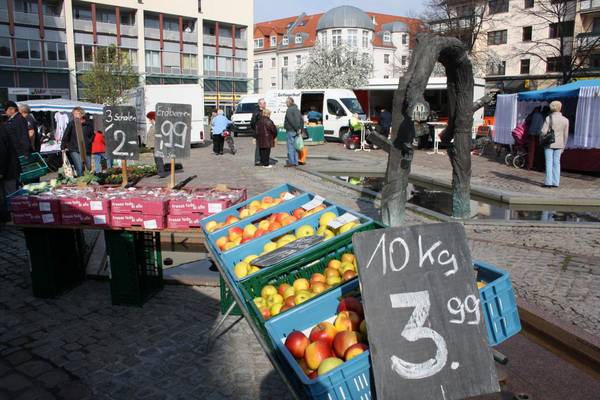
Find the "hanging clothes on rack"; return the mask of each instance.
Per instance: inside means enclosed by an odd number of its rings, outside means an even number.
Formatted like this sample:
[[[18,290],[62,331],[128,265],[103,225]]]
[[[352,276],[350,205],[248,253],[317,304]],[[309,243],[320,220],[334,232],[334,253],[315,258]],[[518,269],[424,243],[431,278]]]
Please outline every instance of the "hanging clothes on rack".
[[[55,139],[57,142],[61,142],[64,132],[69,122],[69,114],[65,112],[56,112],[54,116],[55,122],[56,124]]]

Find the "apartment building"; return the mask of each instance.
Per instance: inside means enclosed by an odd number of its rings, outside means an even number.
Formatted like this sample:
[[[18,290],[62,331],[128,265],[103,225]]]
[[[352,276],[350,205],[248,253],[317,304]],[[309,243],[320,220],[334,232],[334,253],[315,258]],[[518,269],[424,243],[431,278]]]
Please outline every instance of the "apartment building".
[[[449,26],[462,28],[465,41],[474,40],[472,59],[482,64],[478,70],[480,76],[485,77],[487,89],[498,89],[508,92],[540,88],[555,84],[562,79],[562,63],[580,64],[576,60],[578,54],[585,54],[585,60],[581,60],[582,68],[578,68],[573,77],[592,77],[600,75],[597,55],[587,56],[590,52],[590,47],[595,47],[600,53],[600,40],[596,40],[600,34],[600,20],[595,19],[600,13],[600,0],[568,0],[564,1],[546,0],[449,0],[448,5],[450,19],[428,21],[432,30],[442,32],[447,30]],[[583,43],[591,45],[584,50]]]
[[[407,67],[415,33],[421,28],[421,21],[405,17],[368,12],[352,6],[340,6],[321,14],[308,15],[304,14],[276,20],[257,23],[254,27],[254,93],[263,93],[272,89],[294,89],[296,72],[308,61],[311,49],[318,44],[333,46],[344,44],[370,56],[373,61],[373,71],[370,82],[379,81],[397,83],[397,79]]]
[[[78,98],[81,94],[81,73],[89,69],[96,55],[111,45],[117,46],[128,55],[131,63],[140,75],[140,84],[169,84],[200,83],[204,85],[206,109],[217,105],[229,107],[249,90],[249,79],[252,75],[252,39],[247,33],[253,22],[253,0],[230,0],[226,8],[217,0],[192,1],[118,0],[85,1],[77,0],[0,0],[0,99],[22,100],[41,98]]]

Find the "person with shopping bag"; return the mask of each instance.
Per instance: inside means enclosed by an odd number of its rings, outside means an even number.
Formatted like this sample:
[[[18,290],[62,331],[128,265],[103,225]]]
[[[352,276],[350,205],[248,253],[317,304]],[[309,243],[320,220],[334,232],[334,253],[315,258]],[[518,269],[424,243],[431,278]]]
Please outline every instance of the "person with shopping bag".
[[[298,166],[298,155],[296,145],[296,138],[301,138],[300,134],[304,126],[304,120],[300,111],[294,101],[292,97],[288,97],[286,103],[288,108],[287,109],[284,122],[284,129],[286,130],[287,140],[287,146],[288,158],[285,167],[294,167]]]

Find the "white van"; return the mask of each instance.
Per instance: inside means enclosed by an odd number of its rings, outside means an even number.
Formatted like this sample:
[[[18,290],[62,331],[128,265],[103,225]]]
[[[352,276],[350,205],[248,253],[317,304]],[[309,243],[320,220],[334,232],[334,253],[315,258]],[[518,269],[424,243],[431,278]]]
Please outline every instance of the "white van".
[[[258,100],[263,97],[259,95],[248,95],[242,97],[236,106],[235,111],[231,119],[233,126],[233,131],[235,136],[241,133],[253,133],[250,124],[252,116],[258,106]]]
[[[239,111],[255,109],[259,99],[264,97],[267,104],[267,108],[272,111],[271,118],[277,126],[283,126],[287,108],[286,101],[288,97],[292,97],[304,116],[313,108],[321,113],[326,137],[340,139],[349,130],[349,121],[353,113],[358,114],[361,119],[365,119],[365,114],[353,91],[344,89],[293,89],[289,90],[274,90],[267,92],[264,96],[256,95],[242,97],[238,106]],[[237,110],[233,117],[234,124],[238,121],[246,121],[249,129],[252,112],[238,114]],[[242,122],[237,123],[243,126]]]

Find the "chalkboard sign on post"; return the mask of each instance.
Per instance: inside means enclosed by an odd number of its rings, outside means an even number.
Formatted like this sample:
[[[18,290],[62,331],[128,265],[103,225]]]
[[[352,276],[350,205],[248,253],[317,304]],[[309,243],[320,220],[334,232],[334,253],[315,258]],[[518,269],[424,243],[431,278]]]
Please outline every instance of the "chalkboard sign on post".
[[[191,140],[191,121],[192,109],[190,104],[157,103],[156,108],[155,141],[155,156],[170,160],[171,172],[170,187],[175,187],[175,159],[189,158],[190,154]]]
[[[353,243],[357,259],[377,396],[379,400],[395,399],[444,400],[460,399],[499,391],[493,357],[487,343],[484,322],[470,254],[462,224],[448,223],[378,230],[354,234]]]
[[[105,106],[103,110],[103,116],[105,143],[106,144],[105,155],[109,159],[114,159],[121,160],[121,164],[123,181],[123,186],[127,185],[128,181],[127,174],[127,160],[139,160],[139,147],[137,135],[137,123],[136,108],[129,106]]]

